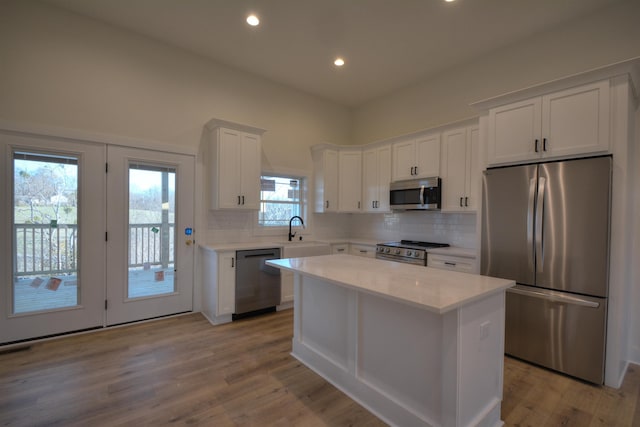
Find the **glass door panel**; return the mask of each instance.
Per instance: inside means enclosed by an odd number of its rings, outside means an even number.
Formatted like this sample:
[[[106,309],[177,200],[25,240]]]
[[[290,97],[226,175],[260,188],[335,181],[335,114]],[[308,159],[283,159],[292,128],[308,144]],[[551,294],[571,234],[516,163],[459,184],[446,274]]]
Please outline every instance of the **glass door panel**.
[[[105,236],[106,208],[104,167],[106,150],[104,145],[0,131],[0,251],[3,255],[0,259],[0,344],[104,326],[105,276],[105,261],[106,253]]]
[[[128,289],[127,294],[128,298],[138,298],[171,293],[175,292],[174,262],[175,258],[174,244],[175,240],[175,191],[176,175],[175,168],[160,167],[133,163],[129,165],[129,242]]]
[[[13,159],[13,260],[13,314],[78,306],[80,285],[78,278],[79,255],[78,250],[79,233],[78,224],[78,157],[55,156],[24,152],[14,152]]]
[[[107,300],[106,325],[113,325],[189,311],[193,308],[194,243],[190,234],[194,219],[194,182],[195,160],[193,156],[122,147],[109,146],[107,155],[109,167],[107,178],[107,228],[108,232],[107,253]]]

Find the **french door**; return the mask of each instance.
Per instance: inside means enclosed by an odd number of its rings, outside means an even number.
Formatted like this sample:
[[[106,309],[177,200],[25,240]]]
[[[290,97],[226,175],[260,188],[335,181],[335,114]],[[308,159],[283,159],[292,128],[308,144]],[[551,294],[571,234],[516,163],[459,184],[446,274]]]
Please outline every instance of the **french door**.
[[[191,234],[193,220],[194,157],[190,156],[111,146],[107,149],[109,168],[107,186],[108,211],[107,216],[107,297],[106,324],[111,325],[193,310],[193,295],[194,246]]]
[[[106,215],[104,194],[105,182],[104,166],[105,160],[105,145],[0,134],[0,162],[1,166],[0,214],[0,343],[10,342],[102,326],[104,321],[105,246],[104,241],[104,227]]]
[[[0,344],[167,315],[192,310],[194,251],[190,227],[193,222],[194,157],[58,139],[0,133]],[[105,164],[110,166],[105,174]]]

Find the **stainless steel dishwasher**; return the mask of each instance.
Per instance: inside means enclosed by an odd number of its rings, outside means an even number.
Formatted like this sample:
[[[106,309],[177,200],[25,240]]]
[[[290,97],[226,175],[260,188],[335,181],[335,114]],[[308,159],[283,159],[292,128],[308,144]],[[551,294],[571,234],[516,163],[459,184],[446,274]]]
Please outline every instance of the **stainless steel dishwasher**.
[[[280,304],[281,294],[280,270],[265,264],[265,260],[280,259],[280,248],[270,248],[268,249],[261,249],[237,251],[236,256],[237,263],[236,268],[235,308],[234,319],[251,314],[274,310],[276,305]]]

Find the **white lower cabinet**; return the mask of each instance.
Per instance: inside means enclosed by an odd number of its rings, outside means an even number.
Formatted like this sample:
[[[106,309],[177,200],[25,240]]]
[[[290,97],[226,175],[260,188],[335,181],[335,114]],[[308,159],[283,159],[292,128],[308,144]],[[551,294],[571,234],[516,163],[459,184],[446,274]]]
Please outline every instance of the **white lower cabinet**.
[[[232,315],[235,309],[235,271],[236,255],[235,251],[231,251],[217,252],[201,248],[201,258],[203,285],[203,305],[202,309],[203,313],[211,323],[216,324],[226,323],[232,321]]]
[[[358,244],[351,243],[349,253],[353,255],[362,256],[364,257],[375,258],[376,246],[372,245]]]
[[[450,270],[468,273],[476,273],[476,259],[474,258],[461,257],[457,256],[427,253],[427,267]]]
[[[348,254],[349,252],[349,244],[347,243],[340,243],[338,244],[332,244],[331,247],[331,253],[334,254]]]

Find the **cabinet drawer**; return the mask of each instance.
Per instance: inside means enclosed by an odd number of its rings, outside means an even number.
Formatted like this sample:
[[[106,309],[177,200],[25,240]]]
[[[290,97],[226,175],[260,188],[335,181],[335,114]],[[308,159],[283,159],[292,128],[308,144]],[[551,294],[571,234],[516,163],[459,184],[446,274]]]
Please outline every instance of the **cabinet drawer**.
[[[335,244],[331,246],[332,252],[332,254],[348,254],[349,252],[349,244]]]
[[[427,257],[427,266],[429,267],[471,273],[476,273],[476,259],[454,256],[434,254],[429,253]]]
[[[354,255],[367,257],[374,258],[375,256],[375,246],[363,245],[355,244],[351,244],[350,247],[350,254]]]

